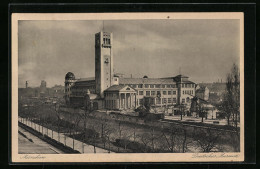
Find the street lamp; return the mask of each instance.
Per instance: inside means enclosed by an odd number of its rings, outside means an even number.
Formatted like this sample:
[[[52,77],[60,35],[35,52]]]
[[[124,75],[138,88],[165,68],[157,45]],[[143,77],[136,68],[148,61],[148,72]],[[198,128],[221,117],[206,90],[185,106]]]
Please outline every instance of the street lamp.
[[[200,112],[202,117],[202,121],[201,122],[203,123],[204,114],[204,110],[202,106],[200,106]]]
[[[182,121],[183,109],[184,111],[184,105],[182,104],[180,104],[180,108],[181,118]]]

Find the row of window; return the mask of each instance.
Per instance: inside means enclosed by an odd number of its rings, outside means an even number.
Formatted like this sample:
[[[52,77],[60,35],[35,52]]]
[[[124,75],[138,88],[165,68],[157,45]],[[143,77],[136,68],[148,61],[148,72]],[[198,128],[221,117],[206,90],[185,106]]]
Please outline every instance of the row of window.
[[[151,103],[152,105],[155,104],[155,100],[156,102],[156,104],[161,104],[161,103],[165,104],[169,103],[167,104],[176,103],[177,101],[177,99],[175,98],[165,98],[159,99],[161,98],[154,98],[156,99],[151,99]],[[139,105],[143,105],[144,103],[144,99],[139,99]]]
[[[140,84],[128,84],[128,86],[135,88],[176,88],[176,85],[174,84],[167,84],[169,85],[163,84],[144,84],[146,85]]]
[[[117,97],[119,95],[115,93],[104,93],[104,96],[107,97]]]
[[[103,44],[110,44],[110,39],[106,38],[103,38]]]
[[[188,103],[192,100],[188,97],[186,99],[187,104]],[[183,103],[185,103],[185,99],[183,97],[182,102]]]
[[[150,96],[161,95],[161,91],[146,91],[145,95],[148,96]],[[176,95],[176,91],[163,91],[163,95]],[[138,95],[144,95],[144,91],[140,91],[139,90]]]
[[[186,94],[193,95],[193,90],[183,90],[183,94]]]
[[[195,84],[182,84],[182,87],[185,88],[190,88],[195,87]]]

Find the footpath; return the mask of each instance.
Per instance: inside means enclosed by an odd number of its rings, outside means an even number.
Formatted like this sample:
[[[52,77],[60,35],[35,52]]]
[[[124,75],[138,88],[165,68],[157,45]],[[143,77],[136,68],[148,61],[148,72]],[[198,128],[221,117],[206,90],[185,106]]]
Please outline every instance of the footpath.
[[[67,134],[63,133],[59,133],[57,132],[40,125],[24,118],[20,117],[18,117],[18,121],[24,126],[29,128],[29,130],[33,130],[30,132],[36,132],[42,134],[42,138],[46,139],[43,141],[49,141],[58,143],[56,144],[58,145],[62,145],[69,148],[73,151],[78,152],[82,154],[92,153],[113,153],[113,152],[97,147],[96,147],[94,151],[94,146],[90,145],[87,144],[72,138],[65,135]]]

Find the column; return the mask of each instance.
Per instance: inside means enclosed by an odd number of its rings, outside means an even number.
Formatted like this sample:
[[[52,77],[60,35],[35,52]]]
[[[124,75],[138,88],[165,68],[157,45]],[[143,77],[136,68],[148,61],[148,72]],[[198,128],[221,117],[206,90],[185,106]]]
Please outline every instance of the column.
[[[124,110],[126,107],[126,94],[124,93],[123,106]]]
[[[135,98],[135,107],[136,109],[137,105],[136,93],[134,94]]]
[[[132,108],[132,94],[130,92],[129,96],[130,100],[130,106],[128,107]]]
[[[119,101],[119,110],[121,107],[121,93],[119,91],[119,97],[118,95]]]
[[[126,108],[127,110],[129,106],[129,102],[128,95],[127,94],[129,93],[124,94],[126,95]]]

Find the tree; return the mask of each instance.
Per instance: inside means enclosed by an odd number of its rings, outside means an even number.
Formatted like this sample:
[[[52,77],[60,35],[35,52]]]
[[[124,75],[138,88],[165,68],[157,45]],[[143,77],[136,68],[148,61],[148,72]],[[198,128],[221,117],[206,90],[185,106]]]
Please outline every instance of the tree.
[[[77,113],[74,113],[71,117],[72,121],[70,122],[72,122],[73,132],[73,150],[74,148],[74,144],[75,136],[75,132],[77,135],[78,127],[79,129],[79,124],[81,120],[81,116]]]
[[[139,137],[142,144],[144,145],[142,151],[144,152],[148,152],[149,148],[149,144],[151,141],[151,135],[148,133],[144,133],[137,136]]]
[[[232,72],[227,74],[226,84],[226,88],[223,101],[222,101],[221,105],[222,109],[225,113],[228,120],[228,124],[229,126],[229,122],[230,116],[232,116],[232,120],[235,124],[237,130],[238,118],[240,111],[239,112],[240,104],[240,75],[238,66],[235,64],[233,64],[231,71]]]
[[[59,105],[56,103],[54,108],[57,119],[58,123],[57,121],[58,129],[58,141],[60,141],[60,125],[62,121],[61,110],[60,112]]]
[[[103,135],[104,139],[105,137],[104,141],[107,142],[108,142],[108,152],[110,153],[111,146],[110,148],[111,140],[111,133],[112,135],[115,131],[115,129],[110,126],[106,125],[106,127],[104,128]],[[104,149],[105,147],[105,142],[104,144]]]
[[[162,133],[162,138],[164,138],[167,144],[166,144],[168,151],[173,152],[171,153],[175,152],[175,149],[177,138],[178,133],[177,128],[176,128],[172,125],[171,125],[169,133],[168,133],[164,131]]]
[[[179,134],[180,132],[179,137],[180,137],[179,139],[181,143],[181,146],[180,144],[182,151],[182,153],[185,153],[188,149],[188,145],[193,142],[188,138],[188,131],[186,127],[182,124],[180,124],[179,129]]]
[[[193,137],[195,141],[196,141],[198,146],[202,151],[203,152],[210,152],[214,150],[217,151],[221,150],[219,149],[221,148],[217,146],[217,142],[219,141],[221,133],[217,131],[213,131],[212,129],[208,128],[205,130],[206,129],[201,129],[197,131]]]

